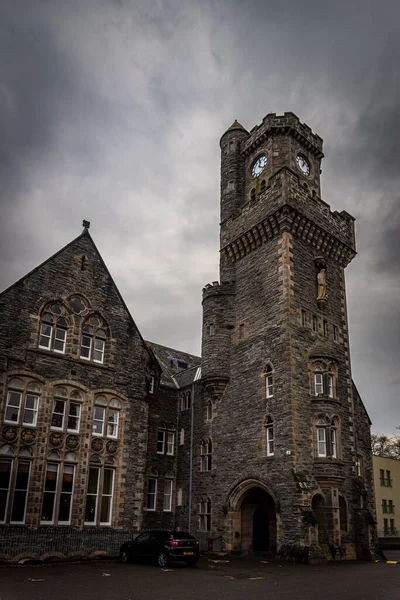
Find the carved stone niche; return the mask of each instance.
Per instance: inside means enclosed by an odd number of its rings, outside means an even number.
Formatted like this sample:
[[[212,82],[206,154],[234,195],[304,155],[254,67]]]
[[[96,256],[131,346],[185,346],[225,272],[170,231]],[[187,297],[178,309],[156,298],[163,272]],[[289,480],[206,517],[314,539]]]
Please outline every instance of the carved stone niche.
[[[50,435],[49,440],[49,444],[53,447],[57,448],[61,446],[62,445],[64,440],[63,438],[63,434],[60,432],[52,432]]]
[[[74,435],[72,434],[73,435],[68,435],[66,439],[66,447],[70,450],[75,450],[79,447],[80,443],[80,440],[78,435]]]
[[[101,452],[103,449],[104,443],[102,439],[100,438],[93,438],[91,444],[91,449],[96,452]]]
[[[114,455],[118,450],[118,444],[116,441],[110,440],[109,440],[106,445],[106,449],[108,453]]]

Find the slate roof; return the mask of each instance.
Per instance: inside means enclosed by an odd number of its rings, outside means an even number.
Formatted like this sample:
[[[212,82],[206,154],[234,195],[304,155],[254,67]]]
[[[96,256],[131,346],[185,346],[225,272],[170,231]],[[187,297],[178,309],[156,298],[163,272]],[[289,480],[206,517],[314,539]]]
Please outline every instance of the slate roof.
[[[197,371],[196,367],[200,366],[201,358],[197,356],[158,344],[148,341],[144,341],[153,352],[162,369],[161,380],[162,385],[176,389],[192,382],[195,377]],[[187,370],[191,372],[186,374]]]

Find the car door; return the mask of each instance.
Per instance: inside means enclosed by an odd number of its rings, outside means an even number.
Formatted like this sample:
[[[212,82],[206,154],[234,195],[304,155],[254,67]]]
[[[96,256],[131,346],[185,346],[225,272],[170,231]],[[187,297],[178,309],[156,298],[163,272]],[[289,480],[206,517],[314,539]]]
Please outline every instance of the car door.
[[[133,555],[137,558],[147,558],[149,555],[149,547],[150,533],[146,532],[139,535],[135,540],[132,550]]]

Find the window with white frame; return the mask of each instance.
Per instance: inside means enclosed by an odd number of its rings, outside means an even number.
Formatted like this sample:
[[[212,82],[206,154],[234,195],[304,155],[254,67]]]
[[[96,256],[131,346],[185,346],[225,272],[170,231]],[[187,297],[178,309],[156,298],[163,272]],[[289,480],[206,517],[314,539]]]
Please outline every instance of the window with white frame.
[[[60,304],[53,304],[47,306],[45,310],[41,315],[39,341],[38,347],[42,349],[51,350],[57,353],[65,354],[67,334],[69,325],[68,314],[64,306]]]
[[[200,501],[199,507],[199,531],[206,532],[211,530],[211,502],[209,498],[205,498]]]
[[[71,521],[75,472],[75,464],[71,464],[58,462],[48,462],[46,466],[46,470],[41,515],[41,524],[48,524],[69,525]],[[54,460],[59,460],[57,454],[54,450],[49,458]],[[68,460],[76,461],[76,456],[72,453],[68,453]]]
[[[203,440],[201,444],[200,451],[200,471],[211,471],[212,467],[212,444],[211,439]]]
[[[180,408],[181,411],[190,409],[191,407],[191,393],[192,392],[188,391],[184,393],[183,393],[181,397]]]
[[[273,419],[269,416],[268,416],[265,423],[266,427],[266,440],[267,452],[267,456],[273,456],[274,454],[274,428]]]
[[[106,325],[104,321],[101,317],[95,315],[86,320],[82,328],[81,346],[80,357],[83,359],[92,361],[100,364],[104,363],[104,357],[107,337],[106,330]]]
[[[171,512],[172,510],[172,505],[173,481],[171,480],[166,479],[164,482],[164,494],[163,511],[166,512]]]
[[[155,511],[156,509],[157,491],[157,478],[153,477],[149,477],[148,479],[147,494],[147,510],[150,511]]]
[[[97,466],[89,466],[89,472],[88,483],[85,514],[85,524],[90,525],[112,525],[112,512],[114,485],[115,470],[110,468]]]
[[[157,432],[157,454],[164,454],[165,450],[165,445],[166,429],[165,425],[161,424],[158,429]]]
[[[167,435],[166,454],[171,456],[174,455],[174,447],[175,437],[175,433],[171,431],[167,431]]]
[[[26,517],[26,511],[30,480],[31,460],[32,454],[30,448],[21,448],[17,458],[12,447],[7,444],[0,449],[0,523],[24,524]],[[28,456],[28,460],[24,459]]]
[[[316,422],[316,432],[317,456],[321,458],[331,458],[338,459],[338,438],[339,420],[337,416],[332,418],[324,416],[320,416]]]
[[[81,392],[77,390],[71,390],[63,387],[59,387],[54,390],[53,411],[52,410],[51,426],[52,429],[65,431],[65,429],[69,432],[79,432],[80,425],[81,407],[83,396]]]
[[[152,374],[150,377],[149,388],[149,394],[154,394],[155,382],[155,378]]]
[[[337,370],[335,365],[332,362],[328,364],[322,361],[313,365],[312,369],[313,371],[313,382],[314,388],[313,392],[315,396],[325,396],[331,398],[336,398],[336,374]]]
[[[272,367],[269,363],[266,368],[265,373],[265,382],[266,398],[272,398],[274,395],[274,376]]]
[[[105,436],[109,438],[118,439],[121,404],[116,398],[108,399],[104,396],[97,396],[95,399],[95,404],[93,414],[93,425],[92,434],[95,436]]]
[[[7,398],[4,418],[4,422],[9,424],[29,426],[35,427],[37,423],[37,419],[41,389],[40,385],[36,382],[13,377],[8,383],[7,390]]]

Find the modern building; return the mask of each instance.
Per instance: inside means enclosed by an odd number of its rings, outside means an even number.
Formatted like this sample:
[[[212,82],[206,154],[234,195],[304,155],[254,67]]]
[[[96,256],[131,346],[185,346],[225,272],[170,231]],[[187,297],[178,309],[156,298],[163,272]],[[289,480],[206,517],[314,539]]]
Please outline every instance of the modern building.
[[[134,531],[164,527],[188,529],[200,537],[203,547],[209,542],[232,552],[267,552],[299,557],[322,555],[332,559],[371,557],[375,545],[374,502],[369,419],[351,376],[344,269],[355,256],[354,220],[347,212],[333,212],[320,196],[322,139],[290,112],[280,116],[270,114],[249,132],[236,121],[221,137],[221,202],[220,279],[203,289],[203,329],[201,358],[144,340],[127,308],[84,223],[84,233],[0,295],[0,371],[1,393],[0,492],[1,554],[6,557],[88,554],[114,550]]]
[[[373,466],[376,506],[377,534],[380,539],[385,538],[396,538],[400,542],[400,518],[399,514],[400,506],[400,459],[389,458],[373,455]]]

